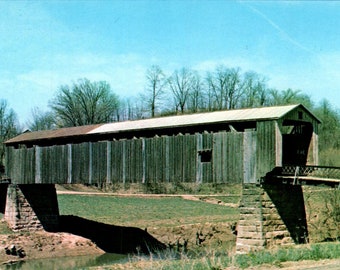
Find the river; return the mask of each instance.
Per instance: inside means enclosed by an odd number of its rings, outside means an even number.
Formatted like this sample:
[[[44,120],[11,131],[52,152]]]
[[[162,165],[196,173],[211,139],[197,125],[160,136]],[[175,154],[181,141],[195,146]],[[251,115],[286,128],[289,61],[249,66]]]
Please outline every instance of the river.
[[[91,267],[109,265],[117,263],[121,263],[126,262],[128,258],[127,255],[123,255],[110,253],[106,253],[102,255],[79,256],[73,257],[64,257],[44,259],[23,261],[18,262],[13,264],[1,265],[0,269],[19,270],[35,270],[39,269],[48,270],[84,269]]]

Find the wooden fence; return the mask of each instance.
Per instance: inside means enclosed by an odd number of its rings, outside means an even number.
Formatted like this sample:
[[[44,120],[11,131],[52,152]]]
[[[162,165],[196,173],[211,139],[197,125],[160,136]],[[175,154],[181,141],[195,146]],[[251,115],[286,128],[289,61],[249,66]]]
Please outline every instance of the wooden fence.
[[[236,133],[229,132],[187,134],[183,135],[142,138],[95,142],[86,142],[78,144],[58,145],[46,147],[35,146],[31,148],[14,149],[13,147],[7,147],[7,173],[13,183],[23,184],[36,183],[84,183],[88,184],[119,183],[181,182],[212,183],[242,183],[244,177],[251,177],[255,171],[256,131]]]

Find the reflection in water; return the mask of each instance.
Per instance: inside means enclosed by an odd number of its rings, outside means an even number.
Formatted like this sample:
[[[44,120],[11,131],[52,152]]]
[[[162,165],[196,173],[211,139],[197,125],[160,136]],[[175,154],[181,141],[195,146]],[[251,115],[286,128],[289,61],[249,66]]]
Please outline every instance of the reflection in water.
[[[96,255],[86,256],[69,257],[65,257],[45,259],[26,261],[22,261],[14,264],[4,266],[0,269],[19,270],[35,270],[39,269],[48,270],[54,270],[77,269],[85,269],[88,267],[108,265],[118,263],[126,262],[127,258],[127,255],[116,254],[110,253],[106,253],[100,256]]]

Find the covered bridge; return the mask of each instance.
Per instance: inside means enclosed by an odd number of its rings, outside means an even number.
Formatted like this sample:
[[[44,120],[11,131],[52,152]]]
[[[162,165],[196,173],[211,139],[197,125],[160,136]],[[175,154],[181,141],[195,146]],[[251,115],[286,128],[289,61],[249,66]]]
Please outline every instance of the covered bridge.
[[[318,126],[320,122],[304,105],[293,105],[221,111],[214,112],[175,116],[120,122],[24,133],[6,142],[6,172],[13,184],[62,184],[82,183],[86,184],[167,182],[226,183],[255,183],[275,167],[289,164],[294,165],[318,165]]]

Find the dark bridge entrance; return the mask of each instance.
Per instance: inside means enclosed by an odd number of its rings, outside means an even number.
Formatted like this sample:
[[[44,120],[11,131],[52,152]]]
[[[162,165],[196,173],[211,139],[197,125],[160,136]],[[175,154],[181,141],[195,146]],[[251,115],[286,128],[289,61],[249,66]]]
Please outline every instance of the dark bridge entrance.
[[[313,133],[313,128],[312,124],[308,122],[289,120],[284,120],[282,128],[283,130],[282,135],[283,139],[283,143],[282,152],[283,150],[282,164],[304,165],[307,163],[309,148]]]

